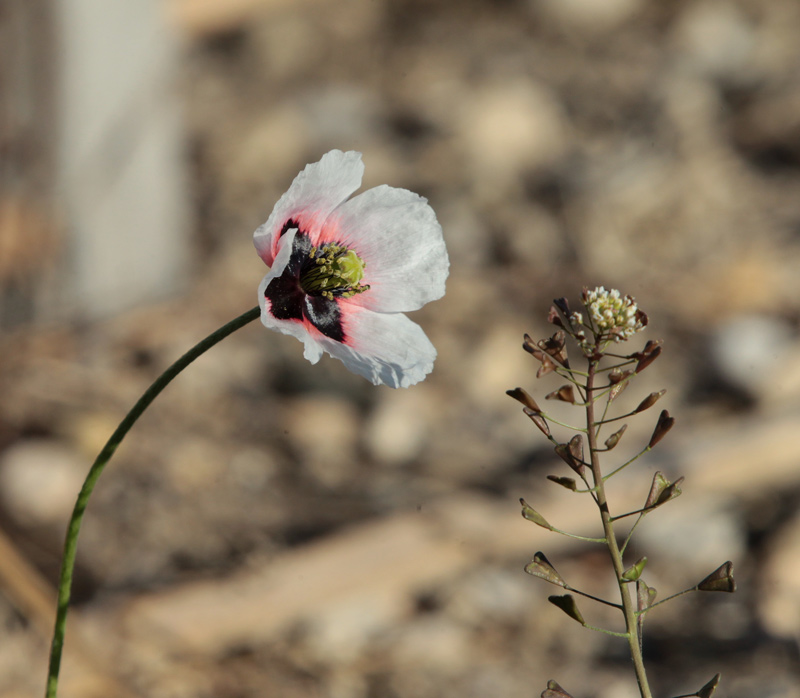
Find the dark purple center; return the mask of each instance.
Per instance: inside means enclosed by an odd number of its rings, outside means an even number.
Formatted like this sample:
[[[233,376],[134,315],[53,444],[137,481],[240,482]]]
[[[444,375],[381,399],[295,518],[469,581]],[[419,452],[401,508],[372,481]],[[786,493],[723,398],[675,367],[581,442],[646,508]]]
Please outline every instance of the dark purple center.
[[[336,297],[332,300],[317,294],[307,292],[301,285],[301,275],[315,264],[310,255],[312,246],[308,236],[291,218],[282,227],[281,236],[290,228],[298,228],[289,261],[281,275],[271,280],[265,291],[265,298],[271,302],[271,313],[276,319],[302,321],[306,319],[324,335],[338,342],[345,342],[345,336],[341,320],[341,312]]]

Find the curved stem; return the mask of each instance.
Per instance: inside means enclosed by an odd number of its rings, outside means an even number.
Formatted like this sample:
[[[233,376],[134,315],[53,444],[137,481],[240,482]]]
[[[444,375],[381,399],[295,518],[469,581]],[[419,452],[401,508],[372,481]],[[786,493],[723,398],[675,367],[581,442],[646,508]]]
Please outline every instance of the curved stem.
[[[215,331],[183,355],[156,379],[128,413],[108,440],[92,465],[76,501],[66,534],[59,583],[56,619],[51,649],[46,692],[46,698],[56,698],[60,667],[63,648],[79,532],[83,516],[91,494],[106,465],[132,426],[167,385],[197,358],[232,333],[259,317],[261,308],[255,307]]]

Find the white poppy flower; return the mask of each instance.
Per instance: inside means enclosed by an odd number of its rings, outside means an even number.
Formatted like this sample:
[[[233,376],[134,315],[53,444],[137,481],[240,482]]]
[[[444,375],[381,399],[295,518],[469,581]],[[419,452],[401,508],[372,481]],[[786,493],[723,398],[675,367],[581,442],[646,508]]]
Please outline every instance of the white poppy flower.
[[[360,186],[364,167],[359,153],[334,150],[324,155],[320,161],[306,166],[275,206],[268,220],[254,233],[254,243],[260,257],[272,268],[259,285],[259,301],[263,325],[298,338],[305,344],[304,357],[316,364],[324,351],[342,361],[348,369],[378,384],[405,388],[422,380],[432,369],[437,352],[421,328],[403,315],[443,296],[449,263],[440,225],[426,199],[407,190],[382,185],[347,199]]]

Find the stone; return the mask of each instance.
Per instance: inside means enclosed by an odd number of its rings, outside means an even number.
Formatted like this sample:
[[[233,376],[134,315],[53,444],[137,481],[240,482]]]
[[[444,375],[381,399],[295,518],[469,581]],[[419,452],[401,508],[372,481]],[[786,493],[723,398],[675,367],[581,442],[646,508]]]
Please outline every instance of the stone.
[[[283,411],[283,424],[288,439],[300,457],[299,462],[303,464],[311,478],[321,485],[333,487],[348,481],[353,477],[358,464],[356,453],[360,422],[355,404],[336,397],[316,394],[287,402]]]
[[[670,580],[689,586],[698,582],[726,560],[732,560],[735,565],[744,558],[746,544],[743,523],[732,505],[726,499],[707,493],[700,502],[695,498],[678,498],[664,505],[646,517],[634,535],[632,547],[638,554],[647,555],[654,571],[669,575]],[[690,485],[684,485],[684,493]]]
[[[435,616],[418,620],[401,631],[394,643],[394,657],[398,666],[414,667],[414,671],[423,670],[432,671],[441,675],[455,675],[459,674],[472,654],[467,626],[441,616]]]
[[[420,455],[437,421],[437,412],[435,408],[434,391],[430,389],[429,384],[425,383],[418,386],[413,390],[393,392],[380,402],[370,416],[365,427],[364,441],[369,454],[379,462],[391,465],[398,465],[410,462]]]
[[[516,569],[510,570],[487,566],[459,581],[455,589],[448,600],[448,612],[464,622],[479,626],[487,622],[512,622],[529,612],[531,601],[531,578]]]
[[[677,25],[673,36],[676,46],[676,53],[691,70],[709,78],[724,79],[738,82],[749,73],[755,44],[754,31],[744,14],[731,2],[698,2],[686,6]]]
[[[757,399],[765,397],[765,393],[773,386],[772,374],[776,367],[784,366],[784,359],[796,354],[796,344],[793,340],[791,327],[779,317],[761,314],[734,316],[716,327],[712,334],[710,342],[710,355],[715,369],[726,381]]]
[[[756,578],[759,587],[758,600],[758,612],[766,630],[771,634],[791,639],[796,639],[800,622],[800,515],[795,515],[789,522],[785,524],[770,543],[764,563]]]
[[[556,97],[547,87],[528,80],[515,79],[489,82],[474,89],[456,117],[456,129],[466,151],[476,189],[491,198],[498,192],[519,183],[521,173],[549,166],[564,154],[567,144],[566,118]]]
[[[640,8],[642,4],[641,0],[531,0],[531,5],[550,20],[565,27],[588,33],[595,33],[612,29],[627,19]]]
[[[5,508],[18,523],[31,526],[64,523],[68,520],[78,493],[89,468],[77,454],[64,445],[54,440],[32,439],[15,443],[4,452],[0,461],[0,497]]]

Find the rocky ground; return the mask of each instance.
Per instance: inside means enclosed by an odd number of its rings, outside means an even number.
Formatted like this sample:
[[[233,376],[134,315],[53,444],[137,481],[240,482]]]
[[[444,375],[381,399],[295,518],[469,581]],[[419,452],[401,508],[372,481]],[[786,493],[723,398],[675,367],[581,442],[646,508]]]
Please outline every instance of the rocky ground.
[[[554,677],[577,698],[624,698],[637,695],[623,641],[585,631],[545,601],[554,590],[521,570],[539,548],[574,585],[609,593],[603,551],[547,533],[518,517],[522,495],[561,527],[593,532],[592,512],[544,478],[565,468],[504,390],[520,385],[541,397],[559,384],[535,380],[535,361],[519,348],[523,332],[544,337],[550,300],[599,284],[633,294],[651,318],[644,338],[664,338],[665,353],[623,397],[633,406],[651,390],[669,389],[661,403],[679,420],[675,430],[615,491],[621,502],[640,502],[655,469],[686,478],[683,497],[649,518],[636,545],[661,596],[695,583],[720,562],[734,560],[740,592],[682,599],[649,618],[644,650],[659,697],[691,693],[721,670],[720,696],[800,697],[800,466],[796,434],[800,416],[800,6],[794,1],[504,0],[348,0],[333,4],[307,0],[301,3],[255,2],[252,11],[187,30],[181,83],[195,214],[195,275],[185,295],[90,326],[25,327],[0,339],[0,523],[5,551],[0,598],[0,694],[21,697],[41,693],[50,620],[45,600],[56,578],[64,525],[90,460],[129,407],[163,368],[207,333],[255,304],[255,288],[265,272],[249,238],[301,167],[332,148],[361,150],[366,164],[365,188],[386,182],[425,194],[443,225],[452,264],[446,297],[414,315],[440,351],[435,370],[425,383],[405,391],[375,388],[327,357],[312,368],[296,341],[251,325],[220,345],[170,387],[131,435],[93,494],[82,537],[76,582],[75,637],[65,660],[64,696],[404,698],[537,696]],[[625,440],[649,439],[656,410],[632,420]]]

